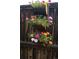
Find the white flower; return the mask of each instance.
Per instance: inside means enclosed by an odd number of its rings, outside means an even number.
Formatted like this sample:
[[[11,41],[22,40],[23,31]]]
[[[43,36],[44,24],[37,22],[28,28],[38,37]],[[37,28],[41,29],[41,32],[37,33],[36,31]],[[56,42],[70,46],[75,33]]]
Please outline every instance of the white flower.
[[[38,41],[38,39],[34,39],[34,42],[37,43]]]
[[[36,38],[31,38],[31,41],[34,41],[35,39]]]

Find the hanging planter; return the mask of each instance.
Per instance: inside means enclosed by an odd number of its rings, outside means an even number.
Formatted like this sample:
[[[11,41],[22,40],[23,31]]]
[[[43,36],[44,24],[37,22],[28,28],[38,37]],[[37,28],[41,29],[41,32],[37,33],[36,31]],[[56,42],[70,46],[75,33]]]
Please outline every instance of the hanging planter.
[[[32,17],[29,21],[28,23],[33,26],[36,25],[44,27],[45,29],[51,25],[52,25],[52,22],[49,22],[52,20],[49,20],[45,17],[41,18],[39,15],[39,17],[33,16]]]

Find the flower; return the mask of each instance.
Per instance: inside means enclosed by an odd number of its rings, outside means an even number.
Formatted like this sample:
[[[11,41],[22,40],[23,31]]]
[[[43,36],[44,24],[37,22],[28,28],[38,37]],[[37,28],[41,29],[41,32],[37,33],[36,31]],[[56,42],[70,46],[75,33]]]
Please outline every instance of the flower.
[[[51,20],[53,20],[53,18],[51,16],[47,17]]]
[[[44,5],[45,5],[45,1],[42,1],[41,4]]]
[[[43,34],[46,36],[49,34],[45,33]]]
[[[31,41],[37,43],[38,41],[38,39],[32,38],[31,37]]]
[[[30,37],[34,37],[34,34],[31,34]]]
[[[48,32],[41,32],[42,35],[48,36],[50,33]]]
[[[47,32],[48,35],[51,33]]]
[[[54,43],[51,41],[49,41],[49,44],[52,45]]]
[[[46,36],[50,34],[49,32],[44,32],[44,36],[45,34]]]
[[[30,18],[26,17],[26,21],[27,20]]]
[[[38,39],[34,39],[34,42],[37,43],[38,41]]]
[[[40,37],[39,34],[36,34],[35,37],[36,38],[38,39]]]
[[[45,1],[42,1],[42,3],[45,3]]]
[[[53,21],[51,20],[49,20],[49,23],[53,23]]]
[[[36,38],[31,38],[32,43],[35,39]]]
[[[42,31],[41,34],[44,34]]]
[[[36,19],[36,16],[31,16],[31,19],[32,21]]]

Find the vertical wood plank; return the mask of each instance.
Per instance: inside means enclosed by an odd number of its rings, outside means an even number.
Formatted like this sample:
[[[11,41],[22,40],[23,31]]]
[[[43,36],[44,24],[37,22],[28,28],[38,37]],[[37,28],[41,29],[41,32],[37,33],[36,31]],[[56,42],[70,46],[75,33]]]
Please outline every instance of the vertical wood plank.
[[[53,49],[53,59],[58,59],[58,49]]]
[[[47,50],[47,59],[52,59],[52,50],[53,49],[49,48]]]
[[[40,49],[37,49],[36,52],[36,59],[40,59]]]
[[[33,59],[33,48],[28,48],[28,59]]]
[[[50,48],[50,59],[52,59],[52,48]]]
[[[37,56],[36,52],[36,48],[33,48],[33,59],[36,59],[36,54]]]
[[[24,48],[21,48],[20,54],[21,52],[20,56],[21,54],[21,59],[25,59],[25,53]]]
[[[23,59],[23,51],[21,47],[20,52],[20,59]]]
[[[42,48],[40,52],[41,56],[40,58],[43,59],[47,59],[47,49],[46,48]]]
[[[25,48],[25,59],[28,59],[28,48]]]

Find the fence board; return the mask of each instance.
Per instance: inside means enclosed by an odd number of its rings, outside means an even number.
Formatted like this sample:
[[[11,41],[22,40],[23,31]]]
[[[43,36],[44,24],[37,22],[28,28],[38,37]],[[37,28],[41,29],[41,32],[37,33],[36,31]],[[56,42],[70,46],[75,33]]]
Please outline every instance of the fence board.
[[[28,48],[25,48],[25,59],[28,59]]]
[[[24,59],[57,59],[58,57],[57,53],[58,55],[58,49],[48,48],[21,48],[20,52],[21,54],[20,55],[21,57],[19,58]]]
[[[40,59],[40,50],[38,48],[36,51],[37,56],[36,54],[36,59]]]
[[[47,59],[47,49],[43,48],[42,48],[40,52],[41,54],[41,59]]]
[[[28,59],[33,59],[33,48],[28,48]]]

